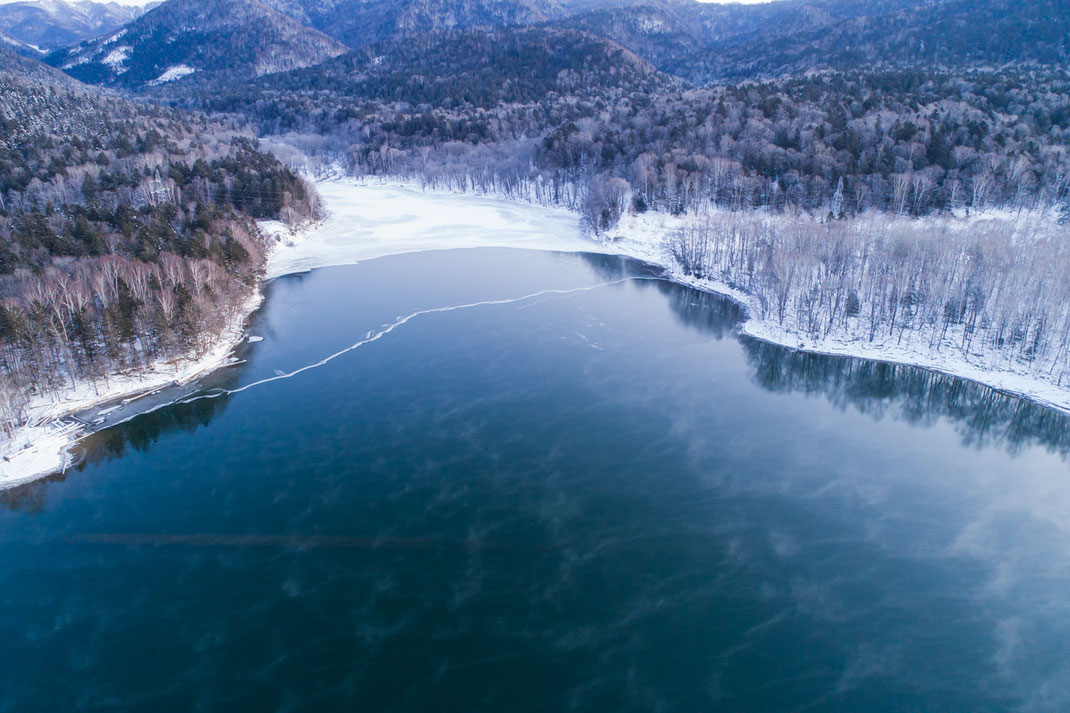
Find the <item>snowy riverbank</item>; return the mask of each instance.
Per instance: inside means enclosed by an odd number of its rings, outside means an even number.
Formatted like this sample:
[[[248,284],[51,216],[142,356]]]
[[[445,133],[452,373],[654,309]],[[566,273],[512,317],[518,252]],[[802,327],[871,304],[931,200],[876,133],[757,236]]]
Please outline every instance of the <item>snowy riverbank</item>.
[[[919,367],[968,379],[1070,414],[1070,390],[1032,374],[1010,369],[992,369],[950,352],[934,352],[892,342],[828,339],[816,341],[773,321],[755,319],[761,311],[752,296],[719,282],[684,276],[672,257],[666,238],[696,218],[651,212],[640,215],[624,215],[619,225],[596,241],[582,232],[579,217],[570,211],[473,193],[425,191],[412,184],[373,180],[333,179],[318,186],[332,217],[327,225],[304,242],[277,253],[268,272],[272,276],[330,265],[348,264],[387,255],[424,250],[479,247],[514,247],[572,252],[597,252],[632,257],[664,268],[678,282],[729,297],[746,307],[751,317],[739,328],[746,335],[783,346],[823,354],[861,358]],[[951,228],[963,232],[991,220],[1014,221],[1030,228],[1043,217],[989,213],[981,216],[931,219],[952,223]]]
[[[277,221],[262,221],[261,230],[273,240],[266,267],[265,280],[327,266],[348,264],[392,254],[458,247],[513,247],[554,251],[600,251],[600,245],[582,236],[576,216],[568,211],[478,196],[425,193],[394,184],[363,184],[349,179],[321,181],[317,186],[330,216],[326,221],[295,233]],[[70,418],[75,414],[140,396],[177,382],[184,383],[231,363],[233,349],[245,339],[244,324],[263,299],[258,289],[215,341],[213,348],[200,358],[158,363],[147,371],[131,376],[115,375],[105,383],[80,382],[63,393],[36,400],[29,405],[30,422],[0,447],[0,489],[16,486],[65,469],[71,462],[70,450],[90,429]]]
[[[705,217],[648,213],[641,215],[625,215],[618,226],[604,236],[616,253],[636,258],[664,267],[675,281],[726,296],[746,307],[748,318],[740,327],[740,331],[748,336],[785,347],[819,354],[860,358],[921,368],[973,381],[1000,391],[1020,396],[1053,409],[1070,414],[1070,387],[1054,383],[1043,373],[1032,372],[1029,365],[1009,363],[997,356],[973,353],[967,356],[958,350],[931,348],[928,334],[889,335],[872,341],[858,334],[848,338],[834,336],[816,340],[808,335],[803,325],[780,324],[774,319],[760,319],[763,310],[755,297],[718,281],[694,278],[684,274],[673,257],[666,239],[675,231],[689,228],[704,221]],[[913,225],[935,232],[965,233],[992,221],[1011,226],[1023,234],[1038,230],[1052,230],[1054,223],[1048,216],[1030,215],[1018,217],[1004,213],[993,212],[969,218],[955,217],[924,218],[914,221]],[[768,220],[782,220],[769,215]]]
[[[118,405],[174,384],[184,384],[233,362],[232,352],[245,338],[245,322],[263,301],[259,288],[247,298],[207,351],[198,357],[156,362],[146,370],[135,373],[110,375],[106,382],[79,381],[62,392],[36,396],[27,404],[28,424],[17,430],[13,437],[0,444],[0,489],[10,488],[66,469],[71,461],[70,449],[89,431],[86,425],[73,417],[99,406],[105,407],[100,413],[109,412]],[[278,222],[264,222],[260,227],[274,241],[270,249],[275,254],[292,242],[300,240],[320,225],[294,233]]]
[[[1070,413],[1070,391],[1029,373],[988,369],[951,353],[928,353],[897,344],[827,340],[815,342],[773,322],[754,319],[762,312],[752,297],[721,283],[684,276],[675,263],[666,239],[676,230],[686,227],[689,217],[652,213],[625,216],[617,227],[597,240],[583,233],[578,215],[567,210],[471,193],[420,190],[417,186],[393,182],[334,179],[317,183],[330,219],[303,232],[291,233],[281,223],[265,222],[260,227],[276,241],[266,266],[266,279],[327,266],[348,264],[401,253],[453,248],[506,247],[568,252],[596,252],[631,257],[663,267],[672,278],[684,284],[726,296],[744,305],[752,317],[740,327],[746,335],[788,347],[826,354],[865,358],[921,367],[969,379]],[[73,389],[56,403],[33,404],[33,426],[25,427],[6,451],[7,460],[0,461],[0,489],[65,469],[69,461],[68,451],[81,436],[82,429],[64,417],[106,403],[151,391],[176,381],[186,382],[230,362],[232,349],[244,339],[244,323],[262,299],[257,291],[208,353],[199,359],[160,365],[144,375],[111,378],[107,389],[86,384]],[[955,219],[965,231],[975,219]]]
[[[328,221],[292,246],[280,249],[269,261],[267,279],[321,267],[350,264],[389,255],[452,248],[507,247],[566,252],[612,252],[609,248],[582,235],[577,215],[562,208],[542,206],[468,193],[425,192],[411,186],[376,181],[362,182],[351,179],[335,179],[317,183],[317,188],[330,215]]]

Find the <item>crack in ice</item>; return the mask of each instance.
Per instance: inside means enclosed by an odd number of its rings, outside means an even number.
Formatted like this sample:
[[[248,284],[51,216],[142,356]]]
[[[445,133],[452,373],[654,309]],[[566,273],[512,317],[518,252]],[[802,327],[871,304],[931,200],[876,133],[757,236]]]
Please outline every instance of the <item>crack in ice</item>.
[[[336,359],[361,347],[379,340],[410,321],[420,316],[454,311],[484,306],[492,306],[518,303],[541,297],[558,297],[587,292],[632,281],[645,281],[662,279],[658,277],[634,276],[588,286],[566,289],[555,289],[545,290],[517,297],[481,301],[419,310],[397,318],[377,331],[369,331],[364,338],[343,349],[315,362],[289,372],[281,372],[277,370],[275,376],[264,378],[234,389],[216,389],[159,405],[131,416],[110,426],[118,426],[136,417],[148,414],[165,407],[178,404],[187,404],[204,399],[210,399],[236,394],[273,382],[291,378],[307,371],[321,367]]]

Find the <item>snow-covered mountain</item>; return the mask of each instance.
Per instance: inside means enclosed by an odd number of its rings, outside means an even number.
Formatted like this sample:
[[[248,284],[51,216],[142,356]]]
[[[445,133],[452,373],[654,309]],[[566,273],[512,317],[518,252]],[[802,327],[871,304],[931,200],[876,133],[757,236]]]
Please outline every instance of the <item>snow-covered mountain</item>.
[[[305,26],[256,0],[169,0],[116,32],[53,54],[48,61],[86,83],[121,86],[134,89],[168,82],[193,75],[241,79],[313,65],[347,51],[345,46],[315,29]]]
[[[38,60],[24,56],[11,47],[6,38],[0,35],[0,76],[9,76],[21,81],[26,80],[56,86],[71,88],[81,87],[80,83],[62,72],[45,64]]]
[[[25,0],[0,5],[0,33],[18,43],[17,48],[23,51],[34,49],[48,51],[64,47],[114,31],[135,19],[158,3],[152,3],[142,6],[125,5],[115,2],[95,2],[91,0]]]
[[[598,9],[562,20],[561,25],[610,38],[647,59],[660,69],[699,83],[801,73],[815,69],[873,67],[961,66],[969,64],[1033,62],[1056,65],[1070,60],[1070,5],[1064,0],[785,0],[754,5],[700,3],[687,0],[643,0],[639,3]]]

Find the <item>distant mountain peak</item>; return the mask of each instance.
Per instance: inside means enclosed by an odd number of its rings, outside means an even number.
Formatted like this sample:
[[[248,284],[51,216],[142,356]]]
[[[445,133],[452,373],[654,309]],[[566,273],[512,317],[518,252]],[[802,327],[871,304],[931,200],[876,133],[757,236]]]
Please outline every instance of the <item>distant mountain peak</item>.
[[[139,6],[124,5],[117,2],[95,2],[91,0],[22,0],[0,5],[0,33],[21,45],[19,51],[30,54],[61,48],[111,32],[135,19],[158,3],[154,2]]]
[[[78,79],[91,83],[138,88],[163,84],[190,76],[223,76],[241,79],[313,65],[347,51],[345,46],[315,29],[307,27],[256,0],[169,0],[111,35],[87,42],[54,55],[50,61]]]

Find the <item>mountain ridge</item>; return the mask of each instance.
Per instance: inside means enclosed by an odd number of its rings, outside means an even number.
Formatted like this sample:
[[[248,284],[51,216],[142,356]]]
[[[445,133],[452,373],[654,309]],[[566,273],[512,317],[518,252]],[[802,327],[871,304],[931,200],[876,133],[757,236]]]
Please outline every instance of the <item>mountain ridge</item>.
[[[47,60],[81,81],[136,90],[193,75],[200,79],[206,76],[240,79],[312,65],[346,52],[344,45],[316,30],[302,25],[256,0],[170,0],[111,34],[52,54]]]
[[[0,32],[21,43],[28,49],[44,52],[63,48],[97,36],[113,32],[160,4],[156,2],[141,6],[120,4],[116,2],[96,2],[92,0],[24,0],[0,5]]]

